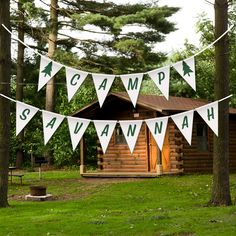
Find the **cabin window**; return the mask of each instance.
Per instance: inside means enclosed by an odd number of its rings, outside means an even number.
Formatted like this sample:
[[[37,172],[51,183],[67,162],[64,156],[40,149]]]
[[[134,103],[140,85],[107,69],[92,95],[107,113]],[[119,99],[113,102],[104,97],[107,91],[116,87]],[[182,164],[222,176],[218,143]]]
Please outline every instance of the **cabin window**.
[[[126,144],[126,141],[122,130],[120,125],[118,124],[115,129],[115,144]]]
[[[208,129],[206,124],[202,124],[200,123],[196,125],[197,133],[197,147],[198,151],[208,151]]]

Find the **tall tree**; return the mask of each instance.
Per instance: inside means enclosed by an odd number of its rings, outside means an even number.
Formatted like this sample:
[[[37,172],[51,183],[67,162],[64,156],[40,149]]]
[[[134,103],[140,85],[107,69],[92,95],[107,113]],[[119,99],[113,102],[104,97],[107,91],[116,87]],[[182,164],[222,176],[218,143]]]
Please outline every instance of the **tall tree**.
[[[9,152],[10,130],[10,105],[9,101],[2,97],[0,99],[0,207],[7,207],[8,205],[7,195],[8,191],[8,178],[9,156]],[[9,96],[10,90],[10,73],[11,61],[10,44],[11,40],[10,35],[2,26],[3,24],[10,28],[10,0],[2,0],[0,3],[1,4],[0,11],[0,93]]]
[[[17,84],[16,89],[16,100],[18,101],[22,101],[23,99],[23,90],[24,70],[24,51],[25,47],[22,43],[18,42],[17,61],[17,69],[16,80]],[[24,41],[24,11],[23,6],[24,0],[19,0],[18,3],[18,38],[22,41]],[[21,167],[23,161],[24,155],[23,151],[22,146],[24,139],[24,131],[22,131],[18,136],[19,140],[19,144],[16,155],[16,167],[19,168]]]
[[[50,28],[48,40],[48,57],[52,59],[56,50],[57,43],[58,23],[58,0],[51,0],[50,9],[50,24],[49,26]],[[55,105],[55,79],[54,77],[47,83],[46,90],[46,100],[45,109],[49,111],[54,111]]]
[[[213,205],[230,205],[231,203],[229,180],[229,104],[228,99],[224,101],[219,103],[219,133],[218,137],[214,136],[214,144],[213,167],[213,181],[212,194],[210,202]],[[215,99],[218,100],[229,95],[229,46],[228,37],[224,36],[219,42],[215,44],[215,85],[214,83]],[[215,37],[217,38],[227,30],[228,26],[228,0],[215,0]]]

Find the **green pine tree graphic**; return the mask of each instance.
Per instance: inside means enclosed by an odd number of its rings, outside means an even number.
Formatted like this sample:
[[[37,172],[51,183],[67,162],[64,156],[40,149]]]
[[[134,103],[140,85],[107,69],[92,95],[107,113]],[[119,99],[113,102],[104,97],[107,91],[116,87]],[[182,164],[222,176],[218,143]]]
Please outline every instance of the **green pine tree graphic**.
[[[183,73],[185,77],[186,73],[189,77],[191,72],[192,74],[193,72],[188,64],[187,64],[184,60],[182,64],[183,66]]]
[[[40,73],[45,73],[44,76],[45,78],[47,75],[51,76],[52,66],[52,61],[46,66],[45,66],[44,70]]]

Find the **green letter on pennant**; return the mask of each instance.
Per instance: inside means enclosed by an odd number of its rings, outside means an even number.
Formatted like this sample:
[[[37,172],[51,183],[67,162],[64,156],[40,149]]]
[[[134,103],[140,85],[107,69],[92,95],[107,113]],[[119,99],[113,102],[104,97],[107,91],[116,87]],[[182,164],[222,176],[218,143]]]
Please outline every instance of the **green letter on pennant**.
[[[76,124],[76,126],[74,130],[74,134],[77,134],[80,130],[83,125],[83,123],[80,123],[80,126],[78,121]]]
[[[106,89],[107,81],[107,77],[106,80],[105,78],[99,87],[98,89],[99,91],[102,87],[104,91]]]
[[[52,129],[55,124],[56,120],[56,117],[55,117],[47,124],[46,128],[50,127]]]
[[[80,79],[80,75],[79,74],[75,74],[70,81],[70,84],[73,86],[77,85],[77,82],[73,80],[79,80]]]
[[[133,89],[137,90],[138,84],[138,79],[136,76],[134,83],[131,82],[133,82],[131,78],[129,78],[128,86],[128,90],[135,90]]]
[[[160,135],[162,131],[163,122],[161,120],[160,127],[158,122],[155,123],[155,132],[154,132],[156,136],[157,132],[157,130]]]
[[[214,119],[214,110],[212,106],[210,111],[210,109],[207,109],[208,122],[209,121],[211,121],[209,120]]]
[[[187,129],[189,127],[188,124],[188,117],[186,115],[183,120],[182,127],[183,130],[186,125]]]
[[[101,134],[102,137],[103,135],[104,133],[107,137],[108,135],[109,129],[109,125],[107,124],[103,130]]]
[[[25,109],[25,111],[24,109],[21,116],[20,114],[20,119],[22,120],[26,120],[27,119],[27,115],[31,114],[30,113],[30,110],[29,109]]]
[[[134,136],[136,128],[136,123],[133,127],[132,129],[132,125],[129,125],[127,136],[129,136],[131,133],[131,136]]]

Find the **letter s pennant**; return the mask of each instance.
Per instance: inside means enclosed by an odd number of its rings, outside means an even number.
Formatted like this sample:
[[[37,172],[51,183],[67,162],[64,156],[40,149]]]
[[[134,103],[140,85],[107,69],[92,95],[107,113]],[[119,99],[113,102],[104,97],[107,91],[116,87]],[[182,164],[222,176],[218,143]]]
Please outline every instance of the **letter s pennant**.
[[[39,109],[35,107],[31,106],[21,102],[17,101],[16,104],[16,136],[18,135],[27,124],[33,117],[37,112]]]

